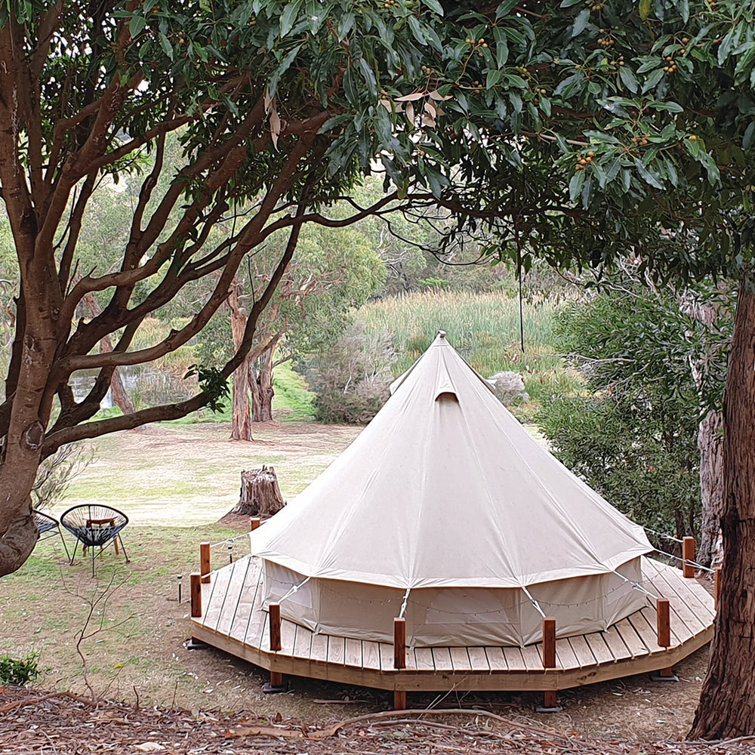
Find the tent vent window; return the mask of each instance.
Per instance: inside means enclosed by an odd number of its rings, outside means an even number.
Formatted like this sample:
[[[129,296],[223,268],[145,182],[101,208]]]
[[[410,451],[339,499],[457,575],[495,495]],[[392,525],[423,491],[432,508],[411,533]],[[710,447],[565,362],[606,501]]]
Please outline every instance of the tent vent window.
[[[458,399],[456,393],[449,391],[443,391],[438,394],[435,399],[436,402],[453,402],[458,403]]]

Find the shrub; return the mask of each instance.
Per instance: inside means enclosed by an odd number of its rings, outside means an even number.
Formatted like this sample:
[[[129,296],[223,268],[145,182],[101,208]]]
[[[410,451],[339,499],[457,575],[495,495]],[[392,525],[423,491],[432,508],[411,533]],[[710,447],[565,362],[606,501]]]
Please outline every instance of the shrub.
[[[352,326],[327,351],[311,360],[305,367],[307,379],[316,396],[315,401],[316,419],[328,423],[365,424],[371,420],[387,399],[392,378],[391,364],[396,359],[391,337],[386,334],[367,335],[361,326]]]
[[[27,655],[24,659],[18,660],[13,659],[8,656],[0,656],[0,683],[4,684],[23,685],[34,679],[39,675],[38,664],[38,655],[35,651]]]

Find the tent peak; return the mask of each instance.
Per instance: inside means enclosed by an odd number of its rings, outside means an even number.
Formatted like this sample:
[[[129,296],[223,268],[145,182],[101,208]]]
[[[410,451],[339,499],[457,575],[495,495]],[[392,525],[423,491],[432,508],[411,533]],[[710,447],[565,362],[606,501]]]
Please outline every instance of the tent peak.
[[[437,333],[437,338],[441,340],[445,339],[446,337],[446,332],[443,330],[438,330]]]

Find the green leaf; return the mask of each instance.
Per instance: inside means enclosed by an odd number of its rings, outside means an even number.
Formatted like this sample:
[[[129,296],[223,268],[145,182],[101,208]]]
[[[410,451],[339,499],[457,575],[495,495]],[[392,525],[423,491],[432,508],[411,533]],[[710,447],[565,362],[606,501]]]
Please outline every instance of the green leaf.
[[[280,31],[281,37],[285,37],[292,28],[301,4],[301,0],[294,0],[284,7],[280,20]]]
[[[589,21],[590,15],[590,9],[586,8],[579,13],[575,19],[571,32],[571,36],[575,37],[584,31]]]
[[[645,93],[655,87],[661,80],[663,78],[664,72],[662,68],[658,68],[651,73],[646,79],[641,92]]]
[[[367,83],[374,97],[377,93],[377,81],[374,73],[367,61],[363,57],[359,61],[360,68],[361,68]]]
[[[569,192],[571,202],[576,202],[582,191],[585,179],[585,171],[581,170],[582,171],[576,171],[569,182]]]
[[[337,29],[337,35],[339,40],[342,40],[346,37],[353,27],[355,22],[355,17],[353,13],[346,13],[340,18]]]
[[[663,184],[658,180],[657,175],[648,168],[645,167],[639,159],[635,159],[635,166],[640,175],[643,179],[647,183],[655,188],[660,189],[664,188]]]
[[[495,27],[493,30],[493,34],[496,46],[496,62],[499,68],[502,68],[507,62],[509,55],[508,40],[504,30],[499,27]]]
[[[135,15],[131,19],[129,23],[129,32],[132,38],[137,36],[146,26],[146,20],[144,17]]]
[[[427,39],[424,34],[421,26],[418,20],[415,16],[411,15],[408,18],[409,27],[416,40],[422,45],[427,44]]]
[[[500,4],[496,11],[496,20],[499,20],[509,15],[512,10],[519,4],[520,0],[506,0]]]
[[[165,53],[172,62],[174,58],[172,46],[166,35],[161,32],[159,34],[159,41],[162,48]]]
[[[621,80],[628,89],[633,93],[638,93],[639,85],[634,73],[628,66],[622,66],[619,70]]]
[[[755,121],[751,121],[745,130],[742,141],[742,145],[743,149],[749,149],[752,145],[755,138]]]
[[[444,14],[444,10],[440,3],[436,0],[423,0],[424,4],[434,12],[442,17]]]

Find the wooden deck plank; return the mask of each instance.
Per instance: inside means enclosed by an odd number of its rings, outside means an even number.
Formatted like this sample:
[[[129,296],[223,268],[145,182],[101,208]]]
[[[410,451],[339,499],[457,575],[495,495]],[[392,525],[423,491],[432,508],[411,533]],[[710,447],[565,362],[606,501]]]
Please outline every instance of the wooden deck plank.
[[[394,652],[393,645],[388,643],[379,643],[380,665],[382,671],[389,671],[394,669]],[[410,656],[409,649],[407,649],[407,658]]]
[[[454,671],[469,671],[472,667],[468,651],[466,647],[450,647],[450,656]]]
[[[656,617],[654,612],[648,607],[632,614],[628,619],[641,639],[647,650],[651,652],[659,651],[662,649],[657,642],[657,628],[654,624]],[[672,645],[678,644],[672,635]]]
[[[488,660],[486,650],[481,647],[469,647],[467,650],[472,670],[485,673],[491,670]]]
[[[484,649],[488,664],[491,671],[505,672],[508,671],[508,665],[502,649],[500,646],[486,646]]]
[[[363,641],[363,666],[366,668],[380,670],[380,655],[378,643],[373,641]]]
[[[659,580],[671,590],[674,595],[678,596],[679,600],[690,609],[694,616],[705,626],[715,618],[715,606],[713,597],[696,580],[684,578],[680,570],[658,562],[652,562],[648,565],[650,570],[655,570],[655,579]],[[672,597],[670,594],[664,597]]]
[[[681,604],[685,606],[700,624],[704,625],[709,621],[713,620],[715,616],[714,600],[695,580],[687,579],[676,574],[664,574],[667,581],[678,597]]]
[[[606,663],[613,663],[616,659],[606,642],[602,632],[595,632],[583,636],[598,665]]]
[[[632,657],[636,657],[640,655],[647,654],[648,649],[630,622],[625,618],[615,624],[614,626],[627,647]]]
[[[313,633],[311,644],[310,659],[314,661],[323,662],[327,662],[328,644],[328,636],[320,633]]]
[[[233,564],[229,565],[230,573],[223,596],[222,602],[220,608],[220,615],[215,629],[225,634],[231,634],[231,627],[236,611],[240,594],[244,583],[246,569],[246,565],[245,561],[235,561]]]
[[[203,609],[202,623],[206,626],[216,629],[217,625],[220,620],[220,610],[222,606],[222,601],[230,576],[227,570],[224,569],[212,574],[209,596]]]
[[[357,666],[361,667],[363,661],[362,642],[359,640],[351,638],[346,638],[344,658],[344,663],[351,666]]]
[[[415,648],[413,653],[414,657],[415,667],[419,670],[427,670],[431,671],[435,670],[432,649],[428,648]]]
[[[517,647],[503,647],[502,649],[509,671],[523,671],[527,668],[521,649]]]
[[[328,635],[328,652],[327,659],[328,663],[341,665],[344,663],[345,647],[345,638],[333,635]]]
[[[258,579],[259,575],[253,564],[251,559],[249,559],[244,583],[240,592],[235,616],[232,622],[228,634],[233,637],[240,639],[244,638],[248,626],[251,621],[253,612],[258,585]]]
[[[585,639],[584,635],[581,635],[568,638],[569,643],[576,660],[577,666],[583,667],[595,664],[596,660],[588,644]]]
[[[556,643],[556,658],[557,666],[563,669],[579,668],[581,664],[579,662],[567,637],[562,639],[558,639]]]
[[[437,671],[453,671],[453,665],[449,649],[448,647],[437,647],[432,649],[433,662]]]
[[[288,620],[283,619],[281,623],[281,650],[279,651],[287,655],[293,655],[298,625]]]
[[[249,559],[245,558],[236,562],[235,566],[232,570],[228,588],[221,611],[222,616],[217,630],[229,635],[233,634],[234,625],[237,620],[242,596],[244,592],[246,581],[250,567],[250,563]]]
[[[632,657],[631,653],[627,648],[614,625],[605,630],[601,633],[604,640],[615,661],[625,660]]]
[[[311,648],[313,633],[309,629],[299,625],[297,628],[295,643],[294,644],[293,655],[302,658],[311,658]]]
[[[527,670],[543,670],[542,653],[542,643],[536,643],[538,644],[528,645],[521,649],[522,656]]]
[[[231,636],[243,642],[247,642],[251,638],[259,634],[258,624],[261,620],[261,607],[263,594],[261,569],[256,559],[250,559],[253,563],[247,578],[244,595],[249,597],[249,611],[244,620],[234,625]]]

